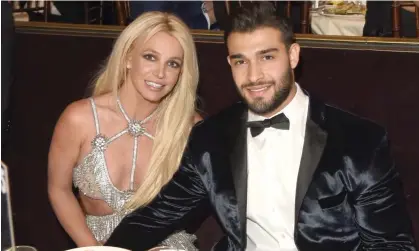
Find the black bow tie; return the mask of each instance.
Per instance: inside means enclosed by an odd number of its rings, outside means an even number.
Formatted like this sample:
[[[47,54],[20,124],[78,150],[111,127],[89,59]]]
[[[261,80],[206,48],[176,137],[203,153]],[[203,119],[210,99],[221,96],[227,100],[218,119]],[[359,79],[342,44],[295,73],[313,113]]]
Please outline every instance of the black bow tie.
[[[254,137],[258,136],[259,134],[263,132],[264,129],[269,127],[273,127],[278,129],[289,130],[289,119],[282,113],[279,114],[269,119],[266,119],[262,121],[255,121],[247,122],[247,127],[250,127],[251,135]]]

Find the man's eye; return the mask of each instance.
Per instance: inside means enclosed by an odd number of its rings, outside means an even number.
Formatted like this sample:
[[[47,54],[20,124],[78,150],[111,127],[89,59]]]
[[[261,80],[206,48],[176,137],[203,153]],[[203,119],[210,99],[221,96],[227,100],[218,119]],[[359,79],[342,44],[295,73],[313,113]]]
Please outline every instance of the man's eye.
[[[244,64],[244,60],[237,60],[237,62],[236,60],[234,64],[236,65],[240,65]]]
[[[270,60],[274,59],[274,57],[270,55],[267,55],[263,56],[263,59],[266,60]]]

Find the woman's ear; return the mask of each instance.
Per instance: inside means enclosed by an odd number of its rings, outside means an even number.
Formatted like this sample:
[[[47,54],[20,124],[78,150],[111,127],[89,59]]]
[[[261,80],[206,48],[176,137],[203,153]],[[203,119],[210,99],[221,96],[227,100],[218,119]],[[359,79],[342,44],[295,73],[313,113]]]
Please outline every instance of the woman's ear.
[[[126,64],[126,68],[128,69],[131,69],[132,67],[132,56],[130,52],[127,56]]]

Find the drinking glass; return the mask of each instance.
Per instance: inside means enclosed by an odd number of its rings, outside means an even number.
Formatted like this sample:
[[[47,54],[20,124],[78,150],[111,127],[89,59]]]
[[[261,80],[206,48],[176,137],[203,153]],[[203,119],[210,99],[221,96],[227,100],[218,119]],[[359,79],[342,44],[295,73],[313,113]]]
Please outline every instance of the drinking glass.
[[[8,251],[37,251],[37,249],[31,246],[24,245],[20,245],[18,246],[12,247],[7,250]]]

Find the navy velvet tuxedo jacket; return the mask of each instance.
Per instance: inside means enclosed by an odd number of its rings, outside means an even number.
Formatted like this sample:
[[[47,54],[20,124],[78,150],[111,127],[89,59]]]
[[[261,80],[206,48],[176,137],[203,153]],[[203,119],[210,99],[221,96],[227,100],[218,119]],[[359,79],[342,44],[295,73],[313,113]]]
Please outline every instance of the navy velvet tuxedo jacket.
[[[296,188],[295,208],[295,224],[294,237],[296,245],[300,251],[393,250],[416,250],[409,215],[406,209],[401,183],[391,156],[386,131],[376,124],[310,98],[309,112],[306,127],[305,139]],[[219,223],[225,234],[212,250],[246,250],[247,149],[246,138],[247,107],[242,103],[237,103],[230,108],[196,125],[192,133],[179,170],[151,204],[135,211],[126,217],[115,230],[106,244],[110,246],[117,246],[137,251],[152,248],[176,230],[186,228],[198,213],[212,213]]]

